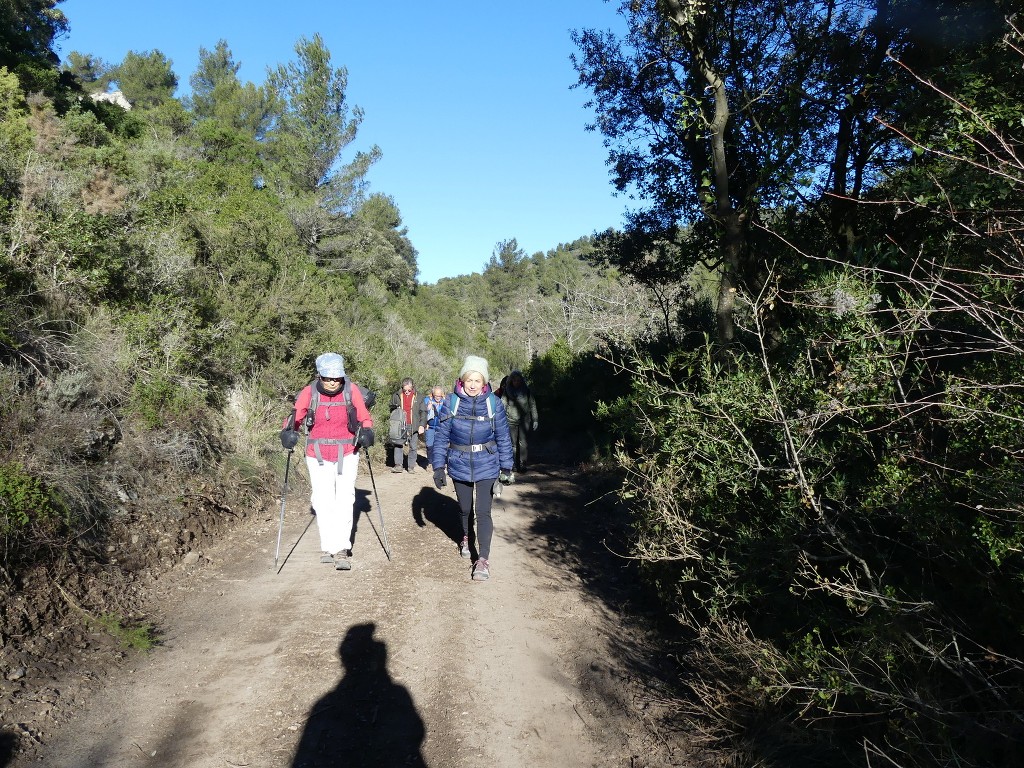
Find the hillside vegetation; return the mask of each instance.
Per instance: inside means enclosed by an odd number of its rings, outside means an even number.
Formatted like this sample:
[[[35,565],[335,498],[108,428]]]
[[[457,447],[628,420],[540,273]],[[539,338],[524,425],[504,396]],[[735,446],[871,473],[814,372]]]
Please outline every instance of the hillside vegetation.
[[[3,453],[0,457],[0,578],[5,596],[0,615],[5,672],[45,656],[45,642],[35,638],[72,605],[92,618],[128,628],[146,619],[135,588],[139,579],[168,568],[231,520],[266,506],[279,487],[283,453],[276,437],[293,395],[310,379],[315,356],[328,349],[343,352],[349,374],[385,396],[408,374],[424,389],[435,382],[450,387],[464,354],[486,354],[497,377],[553,349],[564,358],[593,349],[606,330],[625,337],[647,324],[645,290],[596,258],[592,236],[529,256],[510,237],[481,257],[482,274],[418,285],[416,255],[393,199],[367,189],[365,176],[381,151],[352,152],[363,112],[346,99],[347,74],[317,37],[297,41],[294,59],[271,69],[264,84],[241,83],[227,42],[200,51],[188,98],[174,98],[178,78],[160,51],[131,52],[116,66],[76,52],[58,67],[49,46],[65,24],[53,2],[27,3],[2,41],[0,68],[0,304],[0,377]],[[92,98],[116,88],[128,103]]]
[[[512,238],[500,240],[479,273],[420,285],[415,253],[394,200],[364,183],[379,150],[351,151],[363,113],[346,99],[346,76],[317,37],[296,42],[294,59],[271,70],[264,84],[241,83],[226,41],[201,52],[188,99],[174,98],[178,79],[159,51],[132,53],[116,66],[76,53],[58,67],[49,49],[62,23],[53,1],[37,0],[19,11],[35,22],[0,32],[0,142],[2,457],[0,464],[1,577],[8,594],[90,572],[71,587],[86,611],[107,613],[102,595],[127,594],[134,574],[181,557],[200,537],[267,500],[279,483],[278,423],[320,351],[337,349],[354,379],[385,393],[403,376],[448,386],[463,354],[485,354],[496,372],[524,367],[539,397],[542,429],[562,440],[566,457],[610,471],[633,523],[631,547],[671,622],[664,649],[678,658],[678,725],[746,765],[987,766],[1018,763],[1024,734],[1022,503],[1024,437],[1024,38],[1009,1],[946,0],[766,4],[751,1],[643,0],[622,5],[628,33],[576,32],[576,67],[610,154],[614,184],[638,203],[624,231],[592,234],[531,256]],[[4,647],[46,622],[45,600],[33,613],[4,600]],[[90,98],[116,85],[133,108]]]

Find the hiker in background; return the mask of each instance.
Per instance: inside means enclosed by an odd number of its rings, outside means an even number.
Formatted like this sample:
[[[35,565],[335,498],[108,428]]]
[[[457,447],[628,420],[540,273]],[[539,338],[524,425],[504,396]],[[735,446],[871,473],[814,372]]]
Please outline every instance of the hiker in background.
[[[429,459],[429,451],[433,444],[439,417],[440,409],[444,401],[444,390],[441,386],[437,385],[432,388],[431,394],[424,398],[421,405],[421,423],[424,427],[424,437]]]
[[[394,465],[392,472],[401,472],[403,468],[403,452],[406,445],[408,446],[408,472],[413,473],[417,470],[418,438],[424,432],[418,400],[412,379],[407,377],[402,380],[401,389],[392,396],[390,405],[393,419],[399,419],[395,409],[401,409],[401,420],[404,424],[406,440],[400,443],[393,439],[392,443],[394,452]]]
[[[528,456],[527,433],[536,431],[538,427],[538,414],[535,400],[520,370],[513,370],[502,383],[500,398],[505,408],[511,437],[515,450],[514,471],[522,471],[526,469]]]
[[[452,478],[460,508],[463,533],[460,549],[461,557],[470,557],[469,536],[469,516],[475,513],[478,557],[471,570],[471,579],[481,581],[489,579],[490,548],[493,532],[491,510],[493,489],[496,480],[507,482],[513,464],[512,448],[505,411],[501,401],[491,392],[488,383],[488,363],[483,357],[467,356],[464,362],[453,392],[444,402],[429,458],[435,485],[440,491],[447,483],[446,472]]]
[[[374,441],[373,422],[359,387],[346,379],[343,356],[335,353],[324,353],[316,358],[317,378],[296,395],[293,411],[285,422],[281,435],[282,446],[291,451],[299,440],[298,426],[304,426],[307,434],[305,456],[311,484],[311,506],[315,512],[322,553],[321,563],[334,563],[336,570],[350,570],[356,476],[359,464],[358,448],[372,446]]]

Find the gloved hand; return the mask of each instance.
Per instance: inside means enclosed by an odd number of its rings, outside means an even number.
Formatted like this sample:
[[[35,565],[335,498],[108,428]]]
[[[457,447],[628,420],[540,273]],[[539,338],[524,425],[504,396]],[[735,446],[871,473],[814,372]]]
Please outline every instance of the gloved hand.
[[[444,468],[439,468],[434,471],[433,476],[433,480],[436,488],[440,490],[448,483]]]
[[[280,433],[280,438],[282,446],[287,450],[293,450],[299,439],[299,434],[296,430],[288,429],[283,429]]]
[[[512,484],[514,481],[514,475],[511,470],[501,470],[498,479],[501,484],[506,485]]]
[[[532,423],[532,430],[530,431],[537,431],[538,427],[538,423],[535,419]]]
[[[364,447],[368,448],[374,445],[375,441],[375,435],[372,428],[363,427],[359,429],[356,440],[357,447]]]

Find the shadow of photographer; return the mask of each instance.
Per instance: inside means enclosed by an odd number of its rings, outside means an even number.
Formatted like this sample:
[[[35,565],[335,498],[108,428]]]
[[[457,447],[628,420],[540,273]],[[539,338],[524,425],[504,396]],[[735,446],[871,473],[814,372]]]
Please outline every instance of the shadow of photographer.
[[[427,768],[420,750],[425,736],[424,724],[407,689],[392,680],[387,670],[387,645],[373,637],[376,627],[373,622],[352,626],[338,647],[344,674],[337,687],[323,697],[312,707],[291,768],[334,768],[341,765],[347,768],[402,766]]]

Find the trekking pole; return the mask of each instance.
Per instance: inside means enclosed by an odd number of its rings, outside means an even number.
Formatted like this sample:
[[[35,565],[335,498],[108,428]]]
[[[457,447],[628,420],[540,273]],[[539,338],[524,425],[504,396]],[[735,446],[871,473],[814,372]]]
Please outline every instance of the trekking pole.
[[[382,542],[381,542],[388,560],[391,561],[391,553],[380,503],[374,479],[371,461],[368,448],[364,448],[370,477],[379,518],[381,526]]]
[[[278,562],[285,515],[285,506],[286,494],[288,490],[288,481],[290,466],[290,460],[294,449],[288,449],[288,453],[286,461],[286,470],[281,495],[280,517],[276,548],[275,550],[274,567],[276,571]]]

